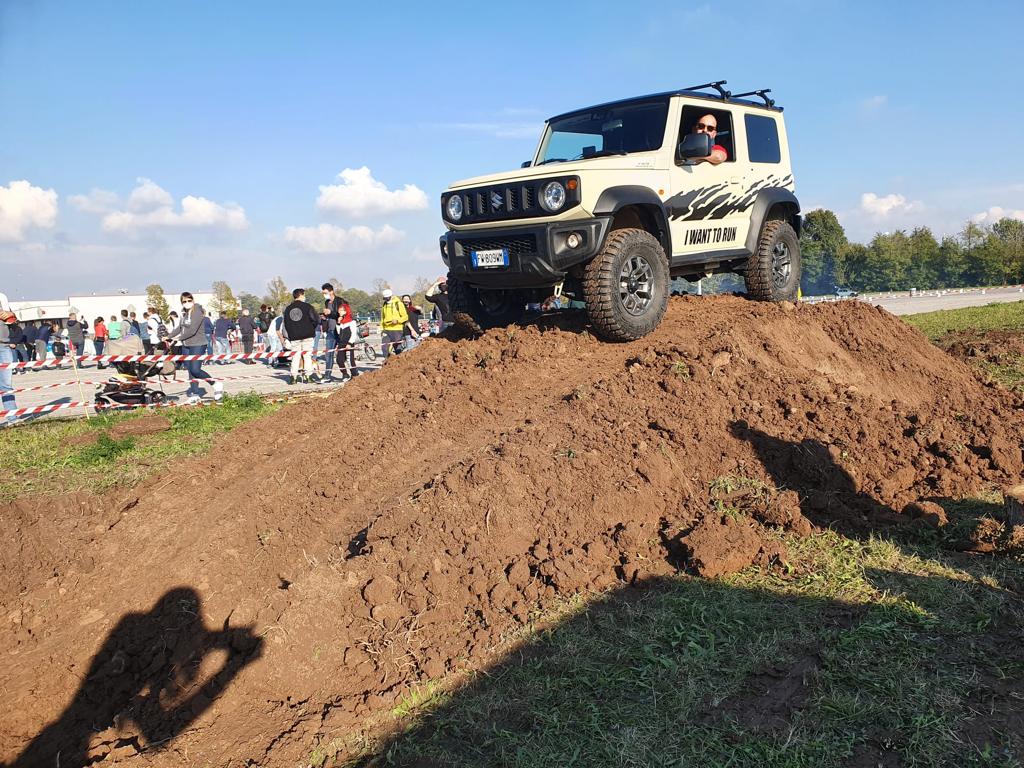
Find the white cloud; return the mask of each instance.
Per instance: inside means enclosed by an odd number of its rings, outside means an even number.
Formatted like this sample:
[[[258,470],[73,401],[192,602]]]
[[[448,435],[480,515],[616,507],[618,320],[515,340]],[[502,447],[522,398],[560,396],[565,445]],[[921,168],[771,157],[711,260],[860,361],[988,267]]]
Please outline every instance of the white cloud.
[[[404,211],[421,210],[427,208],[428,202],[425,192],[414,185],[406,184],[401,189],[389,190],[385,184],[373,178],[369,168],[365,166],[358,169],[345,168],[337,177],[344,183],[336,185],[323,185],[319,187],[320,192],[316,205],[322,210],[355,217],[376,214],[386,214]]]
[[[887,95],[875,95],[861,100],[859,106],[862,112],[870,115],[878,112],[887,105],[888,99]]]
[[[893,194],[881,196],[869,192],[861,194],[860,210],[877,219],[885,218],[895,214],[909,213],[923,210],[923,204],[918,201],[908,201],[903,195]]]
[[[405,233],[386,224],[377,230],[361,225],[354,226],[348,229],[329,224],[321,224],[315,227],[302,227],[288,226],[284,232],[284,241],[299,250],[317,253],[345,254],[368,251],[376,247],[393,244],[401,240]]]
[[[180,211],[174,210],[174,200],[168,192],[149,179],[140,178],[136,187],[132,191],[123,210],[111,209],[109,193],[94,189],[88,196],[75,196],[74,203],[82,210],[103,214],[102,227],[106,232],[129,233],[155,229],[210,229],[243,230],[249,226],[244,209],[236,204],[230,203],[221,204],[205,198],[189,195],[181,200]],[[106,206],[105,213],[99,206]],[[115,199],[114,206],[120,205]]]
[[[981,224],[993,224],[1004,218],[1010,218],[1024,221],[1024,210],[1010,210],[997,206],[993,206],[986,211],[974,215],[970,218],[976,223]]]
[[[443,264],[438,247],[433,249],[417,246],[412,249],[412,259],[416,262]]]
[[[6,187],[0,185],[0,241],[17,242],[23,240],[28,229],[33,228],[51,228],[55,226],[58,209],[58,197],[55,190],[36,187],[26,180],[10,181]]]
[[[108,213],[116,209],[120,201],[119,196],[114,192],[97,188],[93,188],[88,194],[71,195],[67,198],[69,203],[79,210],[90,214],[101,215]]]
[[[150,179],[140,177],[136,180],[138,185],[133,189],[128,200],[127,207],[130,212],[137,213],[148,213],[159,209],[172,207],[174,203],[172,196],[165,190]]]

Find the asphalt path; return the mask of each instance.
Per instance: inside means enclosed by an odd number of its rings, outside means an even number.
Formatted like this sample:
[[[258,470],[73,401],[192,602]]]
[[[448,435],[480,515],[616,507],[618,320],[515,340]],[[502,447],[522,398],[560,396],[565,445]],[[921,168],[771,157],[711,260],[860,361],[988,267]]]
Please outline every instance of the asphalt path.
[[[44,389],[15,393],[16,408],[22,408],[71,402],[92,402],[101,383],[112,375],[112,368],[98,369],[97,363],[86,363],[76,372],[67,365],[57,368],[19,369],[11,379],[15,389],[62,384]],[[287,368],[269,368],[262,359],[248,364],[242,361],[216,362],[205,362],[202,368],[214,378],[223,378],[224,394],[256,393],[263,394],[321,391],[333,389],[343,386],[338,367],[334,365],[332,381],[326,383],[289,385],[287,381],[291,371]],[[150,388],[163,390],[169,402],[184,400],[188,384],[186,372],[180,369],[174,377],[151,377],[147,383]],[[359,351],[356,355],[356,364],[361,375],[379,369],[382,362],[379,352],[379,339],[370,338],[378,352],[376,360],[370,361]],[[83,416],[88,410],[79,406],[38,415],[19,418],[19,422],[48,417]],[[213,384],[200,384],[206,391],[204,402],[213,402]],[[319,357],[319,371],[324,372],[324,357]]]
[[[806,297],[805,301],[809,302],[861,300],[879,306],[896,315],[906,315],[1000,303],[1024,301],[1024,287],[1014,286],[1005,288],[969,288],[919,292],[914,295],[907,292],[880,294],[865,294],[854,299],[837,299],[833,297]]]

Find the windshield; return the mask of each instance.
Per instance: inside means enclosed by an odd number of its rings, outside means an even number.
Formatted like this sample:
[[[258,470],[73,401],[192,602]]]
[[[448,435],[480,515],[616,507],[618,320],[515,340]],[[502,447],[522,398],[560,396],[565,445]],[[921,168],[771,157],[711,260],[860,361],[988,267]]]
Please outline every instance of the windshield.
[[[586,110],[550,121],[544,140],[538,164],[654,150],[659,149],[663,143],[668,107],[667,98],[652,101],[636,102],[606,108]]]

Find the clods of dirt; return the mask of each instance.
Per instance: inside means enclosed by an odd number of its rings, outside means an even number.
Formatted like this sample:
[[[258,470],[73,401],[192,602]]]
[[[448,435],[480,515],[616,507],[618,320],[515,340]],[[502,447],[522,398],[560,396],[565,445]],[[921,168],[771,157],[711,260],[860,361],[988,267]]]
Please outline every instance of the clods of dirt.
[[[781,307],[732,297],[674,298],[659,329],[637,342],[607,345],[571,323],[496,329],[476,339],[433,339],[324,399],[306,399],[233,431],[206,456],[181,460],[159,478],[124,494],[19,501],[2,510],[0,545],[0,686],[8,695],[0,725],[0,761],[11,761],[40,733],[49,734],[39,753],[50,757],[84,739],[107,750],[96,762],[175,767],[183,762],[261,766],[305,764],[310,746],[360,731],[417,687],[453,672],[486,668],[538,611],[575,594],[671,573],[724,574],[753,563],[772,568],[788,559],[777,532],[833,527],[856,536],[903,529],[938,512],[918,503],[1015,484],[1024,474],[1024,403],[1019,395],[988,385],[892,315],[859,302]],[[123,675],[88,675],[129,613],[165,632],[168,595],[188,593],[187,629],[209,645],[166,636],[166,656],[131,660]],[[121,717],[100,723],[85,707],[64,714],[59,731],[45,730],[85,690],[97,702],[129,692],[122,711],[129,711],[157,674],[179,657],[190,665],[154,716],[173,725],[173,739],[151,750],[169,729]],[[234,638],[259,639],[259,650],[234,648]]]

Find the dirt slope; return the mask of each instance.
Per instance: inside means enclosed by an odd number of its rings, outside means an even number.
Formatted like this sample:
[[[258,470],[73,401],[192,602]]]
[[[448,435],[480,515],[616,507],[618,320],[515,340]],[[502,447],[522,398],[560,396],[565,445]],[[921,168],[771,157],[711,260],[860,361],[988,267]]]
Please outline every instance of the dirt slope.
[[[632,344],[608,345],[574,329],[531,327],[492,331],[479,340],[434,341],[326,399],[302,402],[233,432],[209,458],[189,460],[130,494],[21,501],[3,509],[0,537],[0,681],[6,702],[0,721],[0,760],[26,765],[91,761],[103,765],[297,765],[309,760],[311,746],[359,730],[414,686],[453,670],[488,665],[510,633],[554,596],[678,569],[712,575],[785,556],[763,536],[763,525],[808,532],[814,525],[838,525],[856,532],[905,524],[929,511],[907,504],[1020,481],[1024,411],[1019,397],[989,386],[895,317],[859,302],[815,306],[767,305],[725,297],[674,299],[660,329]],[[715,512],[721,499],[743,499],[760,525]]]

